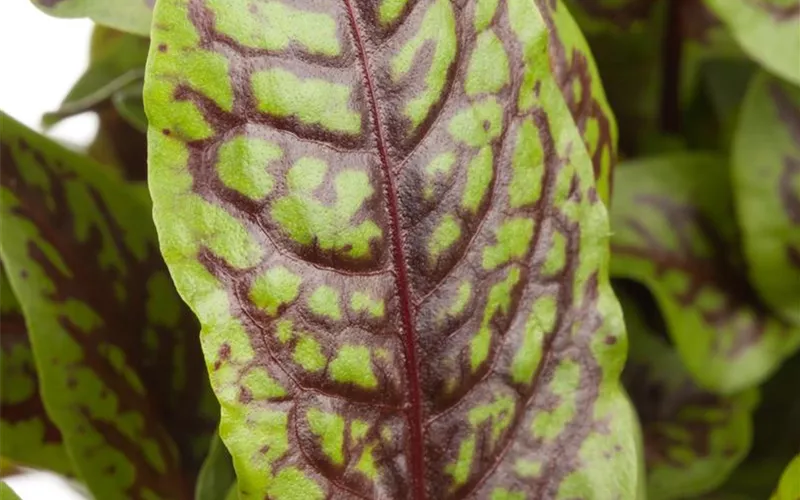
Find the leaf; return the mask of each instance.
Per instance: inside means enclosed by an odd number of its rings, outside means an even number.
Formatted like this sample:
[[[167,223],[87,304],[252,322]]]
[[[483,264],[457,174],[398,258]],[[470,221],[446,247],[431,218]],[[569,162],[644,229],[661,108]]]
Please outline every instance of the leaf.
[[[87,150],[87,154],[92,158],[105,165],[114,166],[128,181],[146,181],[147,169],[147,151],[145,134],[130,125],[130,121],[122,117],[117,107],[106,104],[97,109],[97,114],[99,118],[99,126],[97,134]]]
[[[158,254],[146,203],[105,168],[73,153],[32,132],[5,115],[0,115],[3,132],[0,143],[2,218],[0,251],[9,273],[9,279],[24,312],[40,378],[41,390],[47,411],[60,430],[77,472],[96,498],[190,498],[194,476],[207,447],[213,427],[215,409],[205,384],[206,370],[194,338],[197,326],[181,303]]]
[[[632,294],[616,288],[623,306],[630,343],[629,357],[623,378],[643,425],[645,456],[648,472],[648,500],[691,498],[710,491],[722,484],[749,451],[752,437],[752,413],[758,398],[758,390],[750,389],[731,396],[718,396],[699,387],[694,383],[674,349],[667,342],[662,331],[656,329]]]
[[[626,348],[620,313],[606,278],[607,225],[588,154],[547,63],[548,31],[540,10],[528,0],[468,1],[458,7],[446,0],[415,2],[264,3],[166,0],[157,4],[144,97],[150,125],[149,178],[161,247],[181,294],[201,319],[203,348],[222,410],[220,433],[233,458],[242,498],[317,498],[349,496],[422,499],[595,497],[595,490],[630,499],[636,487],[636,453],[629,407],[617,383]]]
[[[72,466],[63,444],[61,433],[47,415],[41,401],[38,386],[38,378],[22,312],[6,278],[4,270],[0,267],[0,350],[0,438],[0,456],[11,461],[16,465],[52,471],[64,475],[72,475]]]
[[[781,478],[780,482],[770,500],[794,500],[800,497],[800,454],[798,454],[787,467]]]
[[[236,490],[236,477],[230,455],[216,432],[211,441],[208,454],[200,470],[195,491],[195,500],[219,500],[226,498],[231,489]]]
[[[800,345],[800,331],[787,325],[767,310],[749,285],[744,269],[736,257],[738,240],[728,185],[728,171],[723,160],[710,155],[686,154],[646,159],[619,165],[615,177],[615,198],[611,211],[612,231],[612,276],[630,279],[644,284],[653,294],[664,316],[668,331],[687,369],[701,386],[723,394],[730,394],[764,381]]]
[[[613,2],[598,0],[566,0],[567,4],[584,33],[594,55],[607,96],[619,124],[620,136],[620,149],[629,155],[640,149],[645,138],[657,128],[659,97],[661,90],[661,44],[664,21],[665,2],[653,0],[628,0]]]
[[[733,155],[733,185],[738,217],[742,230],[744,252],[748,262],[750,280],[768,305],[787,320],[800,326],[800,91],[762,73],[753,79],[744,102],[736,134]]]
[[[607,205],[610,200],[610,192],[613,167],[617,160],[616,148],[618,137],[616,121],[607,100],[597,68],[587,42],[576,23],[565,6],[560,1],[536,0],[537,6],[542,14],[550,34],[549,57],[552,70],[573,118],[583,138],[593,165],[599,196]]]
[[[797,62],[800,58],[800,46],[797,42],[800,37],[800,0],[704,0],[706,4],[727,26],[733,36],[747,53],[769,71],[796,84],[800,84],[800,66]]]
[[[43,118],[43,123],[48,127],[65,118],[98,108],[102,103],[112,101],[116,104],[130,98],[135,95],[136,83],[140,90],[149,46],[149,40],[139,36],[121,33],[98,25],[94,31],[92,41],[92,51],[88,68],[71,89],[58,110],[46,114]],[[139,125],[139,116],[132,124]],[[123,113],[124,117],[129,118],[127,114]]]
[[[0,499],[5,500],[20,500],[19,496],[4,482],[0,482]]]
[[[149,36],[152,11],[155,0],[31,0],[40,10],[52,16],[64,18],[89,18],[101,25],[110,27],[119,30],[143,36]]]

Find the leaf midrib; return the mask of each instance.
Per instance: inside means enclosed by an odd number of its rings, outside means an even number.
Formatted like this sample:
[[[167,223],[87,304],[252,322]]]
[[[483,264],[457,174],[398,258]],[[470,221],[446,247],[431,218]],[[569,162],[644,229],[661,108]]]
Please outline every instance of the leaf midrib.
[[[409,426],[410,448],[410,467],[413,497],[417,500],[426,500],[426,491],[424,477],[424,431],[421,398],[421,387],[417,357],[417,337],[413,321],[410,284],[407,274],[407,262],[401,236],[400,215],[398,207],[397,193],[392,170],[389,160],[383,128],[375,95],[375,89],[368,60],[352,0],[344,0],[359,58],[362,67],[370,111],[374,122],[373,126],[384,179],[384,190],[388,208],[395,283],[399,297],[405,350],[405,365],[409,389],[409,406],[406,412]]]

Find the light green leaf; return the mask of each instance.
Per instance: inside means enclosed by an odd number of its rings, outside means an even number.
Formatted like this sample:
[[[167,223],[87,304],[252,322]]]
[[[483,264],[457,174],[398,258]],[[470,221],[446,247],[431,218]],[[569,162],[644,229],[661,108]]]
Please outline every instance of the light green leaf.
[[[231,490],[238,494],[236,487],[236,478],[230,454],[217,433],[215,433],[211,441],[208,454],[200,470],[195,489],[195,500],[218,500],[226,498]]]
[[[0,500],[21,500],[17,494],[4,482],[0,482]]]
[[[707,6],[723,20],[733,36],[747,53],[769,71],[796,84],[800,84],[800,1],[796,0],[704,0]]]
[[[753,79],[744,102],[736,133],[733,154],[733,191],[742,232],[743,247],[748,266],[750,280],[763,299],[775,312],[800,327],[800,90],[763,73]]]
[[[87,17],[99,24],[127,32],[143,36],[149,36],[152,14],[152,10],[155,0],[31,0],[40,10],[52,16],[66,18],[82,18]]]
[[[770,500],[795,500],[800,497],[800,454],[798,454],[788,466],[783,474],[779,483],[774,493]]]
[[[688,370],[701,386],[723,394],[730,394],[763,382],[800,344],[800,332],[769,313],[749,286],[744,266],[738,258],[737,233],[729,185],[729,172],[723,159],[708,155],[688,154],[646,159],[620,165],[615,176],[615,198],[612,207],[612,276],[636,280],[648,287],[655,297],[666,321],[668,332]]]

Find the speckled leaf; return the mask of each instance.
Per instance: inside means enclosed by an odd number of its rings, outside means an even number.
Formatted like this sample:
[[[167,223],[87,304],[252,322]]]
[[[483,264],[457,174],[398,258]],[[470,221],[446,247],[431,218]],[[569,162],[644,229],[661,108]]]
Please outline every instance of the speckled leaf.
[[[152,14],[152,10],[155,0],[31,0],[38,8],[49,15],[65,18],[89,18],[99,24],[127,32],[149,37]]]
[[[706,4],[726,25],[733,36],[747,53],[769,71],[796,84],[800,84],[800,0],[704,0]]]
[[[2,218],[0,249],[12,286],[23,310],[35,356],[45,408],[60,430],[77,472],[96,498],[190,499],[192,482],[213,430],[213,404],[206,387],[206,371],[195,337],[198,328],[176,294],[156,248],[147,204],[108,170],[41,137],[5,115],[1,115],[3,133],[0,142]]]
[[[740,116],[733,155],[733,186],[743,238],[743,249],[749,265],[750,280],[768,305],[779,314],[795,324],[800,325],[800,90],[762,73],[752,81]]]
[[[144,96],[150,127],[150,183],[161,247],[179,289],[203,323],[202,343],[222,410],[221,436],[233,457],[242,498],[342,498],[445,499],[631,498],[637,484],[632,420],[617,380],[625,352],[624,326],[607,278],[607,220],[596,189],[591,161],[547,61],[550,39],[541,11],[532,0],[414,1],[262,2],[206,0],[159,0]]]
[[[4,482],[0,482],[0,500],[21,500],[17,494]]]
[[[216,432],[212,438],[208,453],[199,473],[195,490],[195,500],[221,500],[225,498],[230,490],[236,485],[236,478],[230,454]]]
[[[609,105],[600,79],[600,75],[584,35],[562,1],[536,0],[537,5],[541,12],[550,32],[549,58],[551,67],[572,116],[583,138],[592,161],[599,195],[604,202],[609,203],[613,167],[617,160],[617,146],[618,134],[616,121]]]
[[[623,379],[640,417],[643,427],[646,465],[648,470],[648,500],[660,500],[692,498],[715,489],[726,479],[745,456],[750,448],[752,435],[752,412],[758,397],[755,388],[730,396],[719,396],[702,389],[695,384],[684,367],[678,355],[665,339],[665,332],[657,330],[652,323],[656,323],[657,318],[649,318],[631,294],[620,294],[631,347]]]
[[[44,125],[52,125],[64,118],[95,109],[105,102],[121,100],[117,95],[122,93],[125,98],[131,94],[131,85],[139,82],[139,89],[143,78],[149,43],[149,39],[138,36],[124,33],[100,26],[93,32],[92,47],[89,66],[67,95],[58,110],[46,114],[43,119]]]
[[[645,137],[657,127],[661,74],[661,45],[665,2],[658,0],[626,0],[611,2],[600,0],[565,0],[584,32],[597,62],[600,74],[620,128],[620,149],[629,155],[637,151]]]
[[[800,454],[798,454],[788,466],[784,472],[778,485],[774,493],[770,500],[795,500],[800,498]]]
[[[612,208],[612,275],[632,279],[646,285],[654,295],[664,315],[670,336],[688,370],[701,385],[722,393],[731,393],[761,382],[800,344],[800,330],[791,328],[769,313],[748,284],[746,273],[736,257],[738,253],[736,227],[729,186],[729,172],[723,160],[712,156],[688,154],[642,160],[620,165],[615,176],[615,198]]]
[[[63,444],[61,433],[46,414],[38,389],[38,378],[22,312],[3,271],[0,266],[0,437],[0,456],[19,466],[47,470],[66,475],[72,474],[72,467]]]

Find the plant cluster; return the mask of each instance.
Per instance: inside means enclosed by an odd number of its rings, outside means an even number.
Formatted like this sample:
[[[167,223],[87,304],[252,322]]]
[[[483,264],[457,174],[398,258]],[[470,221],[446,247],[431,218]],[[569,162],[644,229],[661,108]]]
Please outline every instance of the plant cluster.
[[[32,0],[44,12],[59,17],[90,17],[95,23],[88,68],[58,108],[42,118],[46,127],[79,113],[96,112],[101,127],[87,149],[59,144],[0,113],[1,317],[0,454],[4,476],[30,469],[53,471],[94,499],[188,500],[442,499],[800,500],[800,0]],[[2,499],[15,494],[0,483]]]

